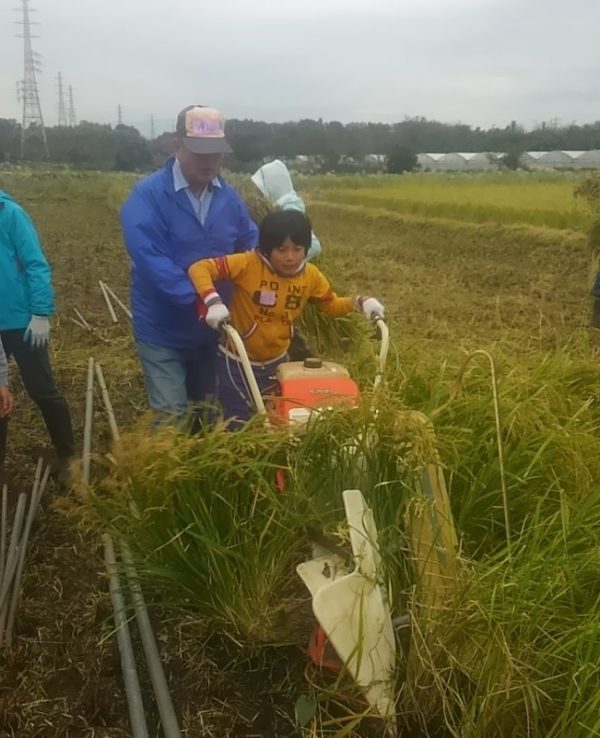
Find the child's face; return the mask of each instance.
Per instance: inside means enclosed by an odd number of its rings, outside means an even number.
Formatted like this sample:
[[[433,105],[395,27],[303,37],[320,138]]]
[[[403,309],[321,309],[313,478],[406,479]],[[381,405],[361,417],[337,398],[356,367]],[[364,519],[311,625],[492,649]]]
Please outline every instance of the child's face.
[[[299,269],[305,257],[305,250],[303,246],[297,246],[294,242],[287,238],[280,246],[272,250],[269,260],[275,272],[282,276],[293,276]]]

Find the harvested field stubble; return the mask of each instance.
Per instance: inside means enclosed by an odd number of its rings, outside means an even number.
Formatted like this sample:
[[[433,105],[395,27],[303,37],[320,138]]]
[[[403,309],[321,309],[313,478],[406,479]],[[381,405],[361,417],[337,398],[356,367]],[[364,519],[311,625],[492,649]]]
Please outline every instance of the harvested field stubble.
[[[589,305],[588,288],[590,258],[584,234],[518,226],[481,225],[416,219],[362,206],[337,205],[316,201],[311,203],[311,215],[327,246],[326,266],[342,289],[370,292],[382,298],[393,322],[395,343],[418,342],[418,353],[424,345],[436,355],[455,355],[456,349],[500,345],[516,352],[553,348],[571,340],[587,323]]]

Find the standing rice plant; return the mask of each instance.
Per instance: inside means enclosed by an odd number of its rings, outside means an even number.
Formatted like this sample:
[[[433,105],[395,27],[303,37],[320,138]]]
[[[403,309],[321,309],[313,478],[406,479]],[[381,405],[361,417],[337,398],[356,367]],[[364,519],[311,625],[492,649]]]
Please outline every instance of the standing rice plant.
[[[251,643],[303,641],[312,621],[308,598],[295,574],[295,564],[310,554],[310,544],[324,536],[350,554],[341,496],[345,488],[360,488],[374,511],[382,557],[381,584],[390,590],[393,615],[411,614],[410,625],[400,633],[397,678],[399,722],[408,734],[472,738],[592,736],[598,728],[598,696],[600,536],[600,423],[598,378],[590,362],[559,352],[516,370],[502,361],[498,367],[502,441],[513,541],[506,547],[495,418],[489,378],[482,367],[416,369],[372,394],[366,391],[358,408],[337,408],[312,418],[302,434],[266,428],[256,420],[239,433],[209,432],[195,439],[170,431],[134,436],[115,452],[110,477],[85,501],[85,510],[128,542],[137,555],[138,569],[161,602],[208,619],[213,627]],[[419,492],[420,473],[439,454],[445,466],[463,554],[453,595],[424,607],[406,525],[407,507]],[[415,422],[414,407],[430,413],[432,426]],[[275,482],[284,472],[285,488],[281,493]],[[322,694],[323,713],[331,696]]]
[[[560,510],[547,517],[542,500],[528,527],[521,532],[510,553],[502,550],[464,568],[459,597],[452,610],[439,611],[438,618],[423,624],[415,620],[406,681],[400,686],[400,716],[407,728],[419,725],[426,735],[451,735],[463,738],[528,737],[583,738],[597,733],[599,723],[600,677],[597,667],[600,657],[600,596],[597,585],[600,574],[600,488],[596,488],[583,504],[570,501],[562,494]]]
[[[279,502],[275,481],[277,471],[285,462],[286,435],[266,431],[262,425],[255,422],[239,433],[211,432],[192,438],[170,430],[144,435],[139,433],[126,437],[114,453],[112,472],[85,501],[84,515],[91,515],[116,536],[125,539],[134,554],[139,573],[165,605],[202,615],[222,625],[238,638],[253,642],[280,641],[293,637],[292,616],[306,598],[292,573],[304,542],[293,505],[287,507]]]
[[[596,399],[600,394],[600,381],[593,362],[556,351],[529,365],[511,370],[503,360],[498,366],[501,433],[508,493],[509,510],[513,528],[523,527],[540,500],[544,498],[548,515],[558,510],[561,492],[575,500],[585,498],[600,477],[600,407]],[[448,479],[453,511],[467,551],[473,554],[478,551],[491,550],[505,543],[499,455],[489,372],[485,366],[471,366],[466,375],[446,365],[441,372],[413,373],[399,390],[407,404],[419,407],[432,417]]]
[[[373,398],[366,396],[358,408],[332,410],[312,419],[294,451],[290,467],[290,485],[298,498],[310,502],[308,519],[312,528],[323,531],[339,545],[350,551],[348,531],[342,503],[342,492],[347,489],[360,489],[373,511],[378,531],[378,545],[382,559],[382,568],[379,574],[380,583],[392,593],[390,603],[395,614],[406,613],[408,594],[415,582],[409,528],[407,524],[408,508],[418,500],[420,505],[427,504],[422,495],[422,475],[428,464],[434,463],[437,456],[436,444],[431,429],[403,406],[397,395],[389,393]]]
[[[232,631],[236,637],[252,641],[286,640],[286,627],[294,624],[291,613],[306,613],[307,597],[295,573],[295,565],[309,554],[315,533],[332,536],[350,552],[342,501],[343,489],[360,488],[373,508],[379,528],[384,565],[382,581],[393,582],[398,604],[405,607],[409,576],[403,518],[407,502],[416,488],[416,480],[431,453],[431,440],[423,436],[423,429],[399,412],[402,404],[389,398],[375,408],[370,400],[354,410],[341,408],[314,419],[300,436],[265,428],[258,419],[239,433],[208,432],[196,439],[168,430],[150,434],[140,433],[125,438],[113,453],[109,476],[83,500],[83,515],[127,541],[137,559],[138,570],[167,603],[202,614]],[[283,473],[286,489],[280,493],[275,482]]]
[[[520,223],[566,229],[584,229],[587,223],[585,209],[571,197],[581,175],[549,174],[507,175],[503,173],[486,174],[462,173],[415,173],[409,176],[395,177],[313,177],[300,179],[299,183],[315,197],[326,202],[360,205],[423,217],[442,218],[475,222]],[[578,184],[574,192],[582,194],[582,185]]]
[[[309,303],[303,313],[300,323],[319,355],[326,355],[329,360],[339,360],[342,356],[346,360],[351,359],[364,351],[364,347],[368,334],[368,324],[363,320],[357,320],[355,316],[333,318],[325,314],[315,306]]]

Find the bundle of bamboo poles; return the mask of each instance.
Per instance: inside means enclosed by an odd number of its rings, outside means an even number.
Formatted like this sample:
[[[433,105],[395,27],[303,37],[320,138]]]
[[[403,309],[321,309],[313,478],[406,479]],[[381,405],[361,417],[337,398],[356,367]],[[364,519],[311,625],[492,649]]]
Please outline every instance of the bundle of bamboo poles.
[[[49,477],[51,467],[47,466],[42,476],[43,460],[39,458],[27,512],[27,493],[21,493],[17,499],[9,539],[8,534],[9,515],[8,510],[8,490],[5,484],[2,489],[0,529],[0,646],[5,645],[8,649],[11,645],[16,612],[20,596],[21,583],[25,562],[26,550],[34,518]]]
[[[133,738],[148,738],[149,734],[145,711],[129,625],[128,608],[126,602],[126,590],[122,587],[119,569],[124,570],[150,678],[165,738],[182,738],[156,640],[134,564],[128,548],[124,543],[119,542],[121,557],[120,567],[112,537],[106,533],[102,535],[103,548],[115,625],[115,632],[120,653],[123,676]],[[82,461],[82,477],[86,486],[90,483],[94,394],[94,373],[97,380],[109,421],[113,441],[119,441],[120,435],[101,365],[90,356],[88,363]]]

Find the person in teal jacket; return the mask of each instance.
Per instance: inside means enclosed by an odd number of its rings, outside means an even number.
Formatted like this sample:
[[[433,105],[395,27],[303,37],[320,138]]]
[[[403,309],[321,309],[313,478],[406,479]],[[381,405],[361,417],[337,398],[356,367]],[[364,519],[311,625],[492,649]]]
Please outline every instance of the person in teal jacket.
[[[34,225],[25,210],[7,194],[0,190],[0,307],[0,338],[8,359],[14,357],[26,390],[41,412],[56,452],[59,479],[66,482],[69,463],[75,452],[75,447],[70,414],[66,400],[56,387],[52,373],[48,351],[50,319],[54,312],[54,295],[51,279],[51,272]],[[4,467],[7,429],[7,416],[0,418],[0,473]]]

